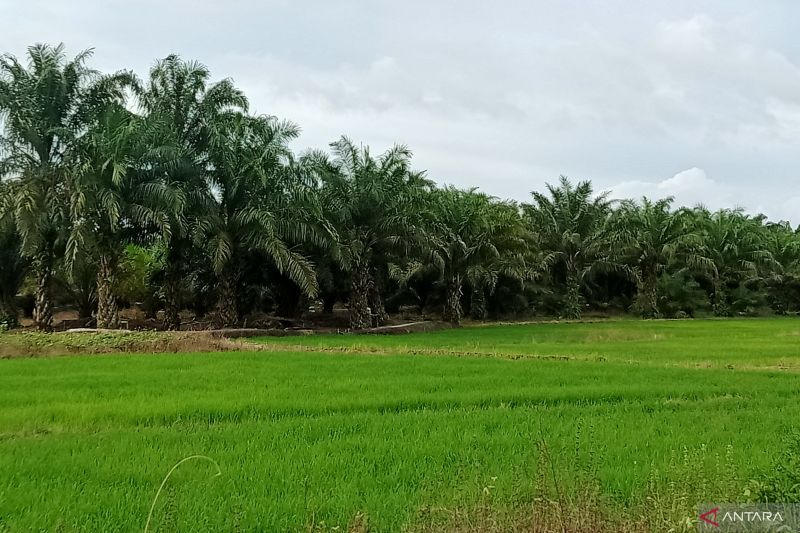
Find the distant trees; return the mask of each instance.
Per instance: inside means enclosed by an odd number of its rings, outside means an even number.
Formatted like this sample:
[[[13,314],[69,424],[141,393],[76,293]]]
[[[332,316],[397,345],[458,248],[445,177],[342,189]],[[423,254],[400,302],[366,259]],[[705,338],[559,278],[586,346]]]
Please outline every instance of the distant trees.
[[[69,169],[71,231],[67,241],[66,266],[71,273],[76,262],[90,260],[96,265],[97,326],[101,328],[116,328],[119,324],[117,281],[119,264],[127,244],[136,241],[136,231],[161,231],[165,235],[170,234],[169,215],[178,205],[172,193],[151,169],[159,162],[156,154],[160,147],[159,131],[152,131],[150,122],[127,111],[120,102],[107,107],[94,121],[76,145],[74,159]]]
[[[209,70],[202,64],[183,60],[175,55],[170,55],[156,64],[151,70],[149,79],[140,96],[141,106],[149,119],[162,125],[164,160],[159,162],[157,171],[166,187],[178,202],[169,214],[169,238],[165,243],[164,273],[163,277],[164,323],[168,329],[180,328],[181,286],[192,247],[192,235],[196,231],[199,219],[212,209],[214,201],[211,189],[209,151],[212,141],[212,132],[219,129],[221,121],[227,120],[228,112],[245,112],[249,104],[243,93],[229,80],[211,83]]]
[[[411,169],[411,152],[406,146],[396,146],[376,157],[372,156],[368,148],[355,145],[350,139],[343,137],[331,145],[333,159],[317,153],[315,164],[320,171],[322,185],[320,193],[327,217],[339,237],[343,264],[350,276],[349,310],[351,328],[358,329],[383,323],[386,318],[381,285],[382,271],[387,268],[390,253],[406,254],[424,237],[420,207],[424,206],[425,195],[433,186],[422,174]]]
[[[711,282],[712,307],[715,315],[728,317],[731,313],[730,291],[762,280],[766,271],[776,271],[779,267],[769,249],[765,240],[764,226],[765,218],[761,216],[753,217],[746,215],[740,210],[722,210],[712,213],[702,208],[693,211],[695,228],[702,232],[703,237],[701,251],[704,261],[704,272]]]
[[[27,274],[28,262],[22,253],[22,238],[17,229],[14,215],[15,211],[15,192],[13,183],[0,182],[0,328],[14,328],[18,323],[18,310],[15,299],[23,283],[25,275]]]
[[[25,255],[30,258],[36,281],[34,320],[40,329],[49,329],[52,322],[51,296],[53,275],[59,247],[63,247],[65,236],[70,226],[67,205],[69,195],[68,170],[77,144],[95,118],[107,105],[121,100],[125,74],[105,76],[85,66],[92,51],[83,51],[70,61],[66,59],[63,45],[53,46],[39,44],[29,48],[27,66],[8,54],[0,57],[0,112],[3,116],[2,157],[0,161],[0,174],[19,179],[13,208]]]
[[[472,288],[472,306],[480,316],[485,314],[485,291],[493,288],[501,272],[521,281],[527,276],[525,230],[516,204],[497,201],[493,198],[473,190],[461,190],[449,187],[433,191],[429,199],[427,246],[430,260],[440,273],[445,292],[445,302],[441,319],[459,325],[463,314],[461,302],[465,283]]]
[[[768,291],[769,306],[778,314],[784,314],[800,301],[800,228],[795,230],[786,222],[781,223],[770,223],[765,226],[764,233],[765,247],[770,253],[777,268],[769,269],[765,274],[765,285]]]
[[[606,193],[595,195],[590,181],[584,181],[574,184],[567,178],[562,176],[557,186],[547,184],[548,195],[533,191],[533,203],[523,205],[526,221],[535,241],[535,246],[541,253],[541,261],[547,271],[556,282],[563,286],[564,296],[563,317],[575,319],[581,317],[585,302],[581,289],[586,278],[593,270],[609,267],[612,261],[608,220],[612,209]]]
[[[221,326],[233,326],[239,323],[238,301],[240,276],[247,252],[257,252],[269,258],[280,273],[285,274],[307,296],[316,297],[318,286],[313,264],[288,243],[311,242],[324,247],[333,236],[325,232],[325,224],[315,196],[307,186],[308,178],[298,173],[287,144],[299,131],[296,125],[269,117],[252,117],[236,112],[221,116],[211,129],[209,149],[210,179],[214,198],[210,210],[199,218],[199,236],[212,262],[218,289],[217,320]]]
[[[24,61],[5,54],[0,63],[0,327],[15,327],[22,307],[40,329],[51,329],[54,304],[68,305],[106,329],[120,326],[120,306],[140,304],[148,318],[161,314],[165,328],[181,328],[181,313],[188,309],[220,326],[237,326],[251,313],[268,312],[295,317],[311,306],[330,314],[337,303],[346,306],[351,330],[380,325],[403,305],[458,325],[466,315],[478,320],[507,313],[546,313],[578,319],[588,310],[632,312],[651,319],[709,312],[723,316],[771,311],[782,314],[800,312],[800,232],[786,223],[772,223],[734,209],[711,212],[703,207],[674,209],[670,198],[613,201],[586,181],[573,182],[564,176],[522,205],[497,199],[475,190],[439,187],[413,167],[411,150],[399,144],[378,155],[344,136],[331,144],[329,152],[311,151],[295,157],[289,144],[299,136],[299,126],[271,116],[249,114],[247,97],[229,80],[213,81],[206,66],[171,55],[157,62],[143,82],[129,72],[104,75],[89,68],[90,50],[68,59],[62,46],[34,45]]]
[[[617,256],[623,264],[628,266],[637,288],[634,309],[645,318],[659,318],[661,314],[658,303],[658,281],[660,276],[679,260],[684,267],[695,270],[704,265],[705,258],[700,254],[703,239],[690,222],[690,213],[685,210],[674,211],[671,209],[672,199],[668,198],[652,201],[643,197],[640,202],[624,200],[612,216],[613,247]]]

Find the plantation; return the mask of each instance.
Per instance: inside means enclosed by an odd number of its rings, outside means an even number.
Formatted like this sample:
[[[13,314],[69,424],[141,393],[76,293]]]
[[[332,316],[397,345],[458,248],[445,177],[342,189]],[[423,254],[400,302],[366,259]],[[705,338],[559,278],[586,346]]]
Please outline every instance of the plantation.
[[[291,148],[300,137],[300,126],[282,117],[252,114],[246,95],[229,79],[215,80],[203,64],[171,55],[157,61],[144,78],[128,70],[105,74],[90,67],[91,50],[68,58],[63,45],[32,45],[24,58],[0,55],[0,329],[27,327],[45,331],[75,327],[181,330],[273,325],[274,319],[305,321],[312,310],[339,329],[362,330],[394,322],[408,315],[458,324],[466,317],[476,320],[545,316],[576,319],[591,313],[660,317],[785,315],[800,312],[800,233],[790,224],[733,208],[711,211],[702,206],[677,206],[671,198],[616,199],[585,182],[562,177],[519,202],[495,198],[473,188],[458,189],[414,166],[411,149],[400,143],[379,154],[343,135],[323,150],[313,146],[296,154]]]
[[[169,479],[155,507],[149,531],[200,530],[265,530],[444,531],[505,531],[519,528],[563,531],[633,530],[640,531],[692,530],[698,501],[756,501],[792,488],[774,473],[799,418],[800,323],[791,318],[681,321],[619,321],[493,325],[408,335],[368,336],[341,335],[260,339],[263,350],[245,352],[78,356],[0,360],[0,531],[142,531],[159,485],[172,465],[197,453],[213,460],[195,459],[182,464]],[[16,334],[5,333],[0,343],[9,343]]]

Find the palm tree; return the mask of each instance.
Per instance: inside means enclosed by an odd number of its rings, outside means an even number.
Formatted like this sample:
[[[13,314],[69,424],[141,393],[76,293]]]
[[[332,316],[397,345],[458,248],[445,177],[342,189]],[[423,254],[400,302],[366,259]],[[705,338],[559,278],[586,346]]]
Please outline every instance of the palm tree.
[[[405,146],[395,146],[374,159],[367,147],[359,147],[345,137],[331,144],[334,157],[332,161],[318,153],[308,156],[319,171],[322,182],[321,197],[325,212],[338,234],[344,265],[350,275],[350,292],[349,299],[350,325],[352,329],[362,329],[372,324],[380,324],[386,317],[380,289],[376,284],[380,271],[387,268],[389,253],[393,251],[407,252],[421,235],[421,214],[418,207],[422,201],[422,195],[430,190],[432,184],[422,174],[411,170],[411,151]]]
[[[148,83],[141,97],[142,106],[148,115],[167,125],[164,144],[173,146],[178,156],[170,158],[171,164],[163,166],[166,185],[174,190],[181,203],[169,218],[170,235],[165,248],[164,274],[165,326],[170,329],[180,328],[181,283],[192,242],[191,236],[196,230],[199,218],[213,210],[213,198],[210,186],[209,150],[213,128],[229,111],[246,111],[248,104],[246,97],[227,79],[211,84],[209,70],[201,63],[184,61],[175,55],[171,55],[157,63],[151,70]]]
[[[680,257],[681,264],[695,267],[703,262],[703,258],[697,252],[702,240],[699,234],[693,231],[687,220],[687,212],[682,210],[675,212],[671,210],[672,197],[653,201],[643,197],[639,203],[632,200],[624,200],[614,214],[611,234],[614,248],[619,250],[620,259],[628,266],[637,287],[635,307],[645,318],[660,318],[658,302],[658,278],[668,267]]]
[[[610,213],[611,205],[606,193],[594,196],[591,182],[583,181],[575,185],[565,176],[561,176],[558,187],[547,183],[548,195],[532,192],[534,204],[523,204],[523,211],[530,229],[535,236],[536,248],[542,255],[541,261],[552,275],[559,274],[563,276],[565,287],[565,302],[562,315],[567,318],[581,318],[584,299],[581,293],[581,286],[588,274],[595,269],[613,266],[609,258],[608,218]]]
[[[439,270],[446,290],[446,301],[443,310],[443,320],[456,324],[460,323],[462,315],[461,298],[464,284],[468,283],[473,289],[473,300],[479,300],[487,287],[491,290],[501,272],[521,280],[527,275],[523,252],[525,248],[524,230],[516,204],[498,201],[473,189],[465,191],[450,187],[431,193],[429,215],[430,257]],[[473,305],[480,305],[478,301],[473,301]]]
[[[0,328],[14,328],[18,323],[18,311],[15,300],[17,294],[22,284],[28,268],[27,260],[22,253],[22,239],[16,227],[14,212],[14,182],[0,182],[0,265],[3,265],[0,269]]]
[[[36,292],[34,318],[39,329],[49,329],[52,323],[51,290],[54,263],[58,247],[69,223],[66,211],[66,161],[74,147],[75,142],[86,131],[87,123],[96,112],[110,102],[121,100],[126,73],[104,76],[86,67],[86,62],[91,54],[90,50],[79,53],[73,60],[67,62],[63,45],[53,46],[38,44],[28,49],[28,64],[24,65],[11,55],[0,56],[0,113],[3,119],[4,132],[0,146],[0,176],[11,176],[20,180],[15,199],[15,216],[25,252],[31,258],[36,280]]]
[[[800,303],[800,275],[800,228],[794,230],[788,222],[768,223],[765,228],[765,244],[776,263],[775,267],[768,272],[766,279],[767,286],[771,293],[771,305],[774,311],[779,314],[785,314],[790,307],[797,307]]]
[[[279,121],[273,117],[252,117],[239,113],[230,113],[213,126],[209,150],[210,174],[215,197],[214,212],[200,220],[202,241],[206,243],[214,271],[218,279],[218,321],[221,326],[233,326],[238,324],[239,279],[248,255],[255,253],[269,258],[280,272],[293,281],[309,298],[317,295],[317,283],[313,265],[301,254],[289,244],[309,242],[325,247],[328,242],[320,209],[310,192],[304,176],[294,168],[287,143],[298,135],[299,129],[292,123]]]
[[[701,271],[710,279],[712,287],[712,304],[715,315],[726,316],[730,315],[729,289],[761,279],[763,272],[776,268],[776,262],[764,240],[764,215],[753,216],[745,215],[741,209],[724,209],[711,213],[703,207],[699,207],[693,211],[693,224],[702,232],[703,240],[701,252],[704,261],[698,265]]]
[[[119,313],[116,291],[117,270],[127,244],[133,240],[135,234],[157,230],[169,236],[169,213],[177,209],[178,203],[173,190],[166,186],[153,169],[165,161],[159,144],[162,131],[161,125],[132,114],[121,105],[114,105],[107,108],[77,144],[74,161],[70,167],[70,211],[73,224],[67,244],[67,265],[70,271],[78,256],[91,258],[96,265],[97,328],[116,328],[119,324]]]

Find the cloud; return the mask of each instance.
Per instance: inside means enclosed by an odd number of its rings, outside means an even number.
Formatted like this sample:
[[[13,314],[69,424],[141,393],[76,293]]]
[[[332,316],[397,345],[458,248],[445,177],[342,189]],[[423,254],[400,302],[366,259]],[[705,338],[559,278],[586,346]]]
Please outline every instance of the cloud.
[[[652,182],[646,181],[626,181],[613,186],[608,189],[613,197],[621,199],[628,198],[638,198],[644,196],[654,199],[669,197],[674,197],[676,207],[682,206],[691,207],[701,203],[712,209],[735,206],[736,191],[734,186],[721,184],[709,178],[703,169],[694,167],[682,171],[669,178],[659,181]]]
[[[397,141],[411,146],[417,166],[438,182],[478,186],[491,194],[528,201],[530,192],[565,174],[577,179],[592,179],[596,188],[657,196],[673,194],[682,202],[716,206],[740,204],[800,223],[800,208],[786,197],[800,179],[800,53],[794,23],[800,16],[800,3],[779,1],[768,10],[755,8],[744,0],[679,0],[659,4],[606,1],[500,3],[409,0],[400,10],[392,3],[375,1],[367,11],[355,0],[298,3],[285,0],[213,2],[206,0],[138,4],[113,0],[103,3],[77,0],[68,5],[38,0],[23,3],[0,0],[0,16],[6,23],[2,50],[21,55],[31,42],[65,40],[71,53],[91,45],[97,49],[93,65],[105,70],[132,68],[143,77],[154,60],[173,51],[208,64],[216,78],[232,77],[248,94],[253,110],[294,120],[304,129],[295,149],[322,148],[343,133],[380,151]],[[196,17],[185,17],[189,6]]]
[[[638,199],[644,196],[654,200],[672,196],[674,200],[674,207],[693,207],[701,204],[712,210],[740,207],[753,214],[766,214],[772,221],[785,220],[796,221],[800,212],[800,196],[793,196],[772,202],[770,191],[765,191],[753,184],[743,185],[727,182],[722,182],[709,178],[703,169],[694,167],[679,172],[671,177],[658,181],[648,181],[634,180],[621,182],[606,189],[613,199]]]

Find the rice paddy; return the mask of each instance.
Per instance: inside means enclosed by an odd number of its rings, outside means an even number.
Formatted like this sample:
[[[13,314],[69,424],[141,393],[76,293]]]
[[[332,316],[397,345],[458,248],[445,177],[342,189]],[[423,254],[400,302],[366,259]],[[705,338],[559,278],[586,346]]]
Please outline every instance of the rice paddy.
[[[250,352],[97,355],[0,360],[0,531],[142,531],[163,476],[181,459],[197,454],[208,458],[187,461],[172,474],[154,508],[149,531],[266,531],[327,530],[368,523],[372,531],[416,530],[431,510],[471,509],[487,499],[498,509],[534,501],[546,472],[564,494],[576,490],[587,475],[594,479],[604,499],[623,510],[633,508],[649,494],[682,491],[701,501],[746,496],[752,481],[768,470],[800,419],[800,321],[793,319],[626,321],[479,326],[421,334],[389,336],[315,336],[260,339],[270,349]]]

